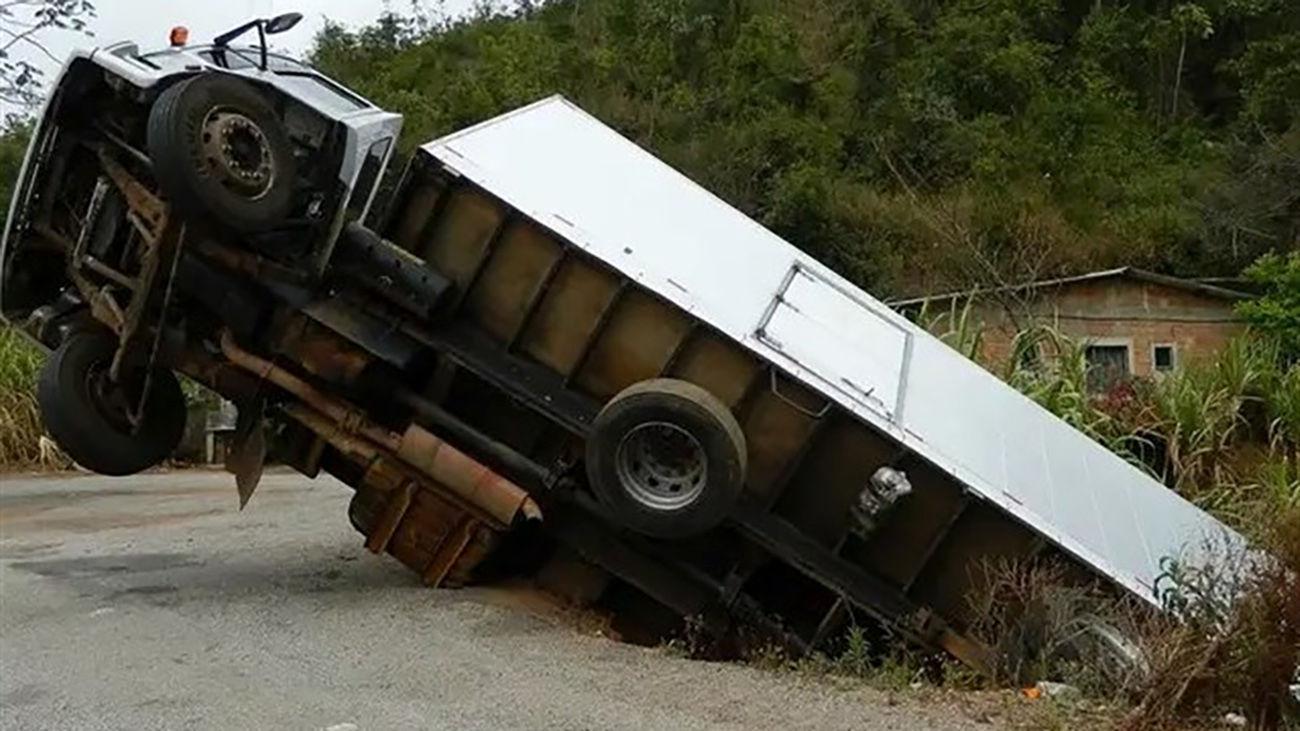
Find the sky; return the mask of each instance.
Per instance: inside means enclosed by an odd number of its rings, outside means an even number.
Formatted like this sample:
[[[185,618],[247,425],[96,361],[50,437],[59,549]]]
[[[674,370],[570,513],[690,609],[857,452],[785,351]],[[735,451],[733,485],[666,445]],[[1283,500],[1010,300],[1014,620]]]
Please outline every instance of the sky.
[[[178,24],[189,27],[191,43],[207,42],[216,35],[255,17],[265,17],[292,11],[302,12],[305,18],[297,27],[274,38],[273,44],[277,49],[294,53],[304,53],[327,19],[353,27],[371,22],[387,9],[401,12],[410,7],[410,0],[95,0],[97,17],[90,21],[93,38],[75,32],[46,29],[38,38],[54,56],[62,59],[74,48],[106,45],[121,40],[134,40],[145,51],[164,47],[167,43],[170,29]],[[47,87],[60,65],[38,50],[20,43],[13,51],[17,57],[29,61],[45,71]],[[452,15],[462,13],[472,6],[474,0],[431,0],[424,4]]]

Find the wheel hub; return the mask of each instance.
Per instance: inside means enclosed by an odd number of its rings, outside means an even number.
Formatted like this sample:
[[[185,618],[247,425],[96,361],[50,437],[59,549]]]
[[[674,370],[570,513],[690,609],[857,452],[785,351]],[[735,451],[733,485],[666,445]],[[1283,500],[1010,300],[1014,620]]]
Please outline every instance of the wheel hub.
[[[707,457],[698,439],[683,428],[667,422],[647,422],[634,428],[624,436],[616,452],[616,467],[620,481],[631,497],[647,507],[658,510],[676,510],[688,506],[700,496],[705,486],[707,471]]]
[[[131,415],[133,407],[131,391],[127,384],[113,381],[110,376],[108,363],[100,363],[91,367],[86,374],[86,388],[93,406],[102,418],[126,431],[133,430]]]
[[[269,191],[274,181],[274,167],[269,143],[262,129],[251,118],[232,110],[219,108],[211,111],[204,120],[201,131],[203,155],[209,169],[223,185],[251,199],[259,198]]]

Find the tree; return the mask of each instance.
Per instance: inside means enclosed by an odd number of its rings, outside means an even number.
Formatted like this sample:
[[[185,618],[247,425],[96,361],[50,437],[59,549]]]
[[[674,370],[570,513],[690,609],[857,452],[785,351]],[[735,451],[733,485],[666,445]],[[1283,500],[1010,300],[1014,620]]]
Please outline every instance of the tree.
[[[1246,276],[1263,289],[1261,297],[1238,304],[1238,311],[1256,331],[1276,342],[1284,358],[1293,363],[1300,362],[1300,250],[1285,256],[1272,253],[1262,257],[1245,272]]]
[[[42,54],[57,64],[63,61],[52,54],[40,40],[42,32],[53,29],[87,32],[87,22],[95,16],[94,0],[0,0],[0,101],[13,105],[30,106],[40,101],[43,71],[34,64],[17,56],[19,51],[26,50]]]
[[[31,127],[30,122],[14,118],[8,121],[0,121],[0,232],[6,228],[9,204],[27,146]]]
[[[1300,189],[1295,185],[1300,137],[1300,4],[1288,0],[1139,0],[1121,3],[1066,0],[805,0],[553,0],[429,22],[392,17],[360,31],[333,29],[319,38],[316,63],[380,104],[407,115],[405,148],[549,94],[561,92],[725,199],[861,285],[884,296],[1003,284],[1128,264],[1189,276],[1233,276],[1268,250],[1293,250],[1300,241]]]

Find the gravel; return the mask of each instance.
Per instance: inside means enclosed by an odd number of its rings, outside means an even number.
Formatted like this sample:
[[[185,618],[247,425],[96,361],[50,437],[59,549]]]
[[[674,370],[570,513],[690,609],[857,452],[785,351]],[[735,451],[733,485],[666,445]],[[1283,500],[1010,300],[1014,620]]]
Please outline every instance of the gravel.
[[[349,491],[328,478],[312,481],[286,473],[270,473],[246,510],[239,513],[232,479],[223,473],[186,471],[113,479],[92,476],[0,477],[0,723],[3,729],[584,729],[988,729],[952,705],[861,689],[845,690],[799,677],[737,665],[689,661],[581,631],[560,612],[535,611],[547,602],[501,589],[429,590],[393,559],[368,555],[344,517]]]

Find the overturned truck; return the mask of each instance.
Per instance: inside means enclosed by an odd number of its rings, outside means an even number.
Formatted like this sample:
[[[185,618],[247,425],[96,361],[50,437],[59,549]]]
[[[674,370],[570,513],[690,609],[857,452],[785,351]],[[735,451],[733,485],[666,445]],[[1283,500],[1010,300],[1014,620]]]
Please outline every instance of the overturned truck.
[[[798,650],[818,648],[857,621],[983,667],[987,651],[970,638],[971,604],[989,561],[1054,556],[1085,577],[1154,603],[1165,560],[1199,561],[1210,544],[1240,541],[1215,520],[561,97],[549,98],[418,148],[383,215],[366,215],[393,150],[399,119],[298,62],[266,53],[265,34],[292,26],[292,16],[253,22],[202,47],[178,46],[148,55],[125,43],[70,59],[34,135],[5,231],[0,300],[6,318],[52,351],[39,383],[42,413],[53,436],[81,465],[108,474],[128,474],[157,464],[176,444],[184,421],[178,371],[239,404],[238,443],[231,460],[242,500],[249,499],[268,451],[308,476],[328,472],[356,490],[348,515],[373,551],[391,553],[435,585],[469,582],[485,561],[519,548],[520,532],[566,547],[637,593],[722,635],[747,626]],[[231,42],[250,27],[261,31],[262,47],[236,48]]]

